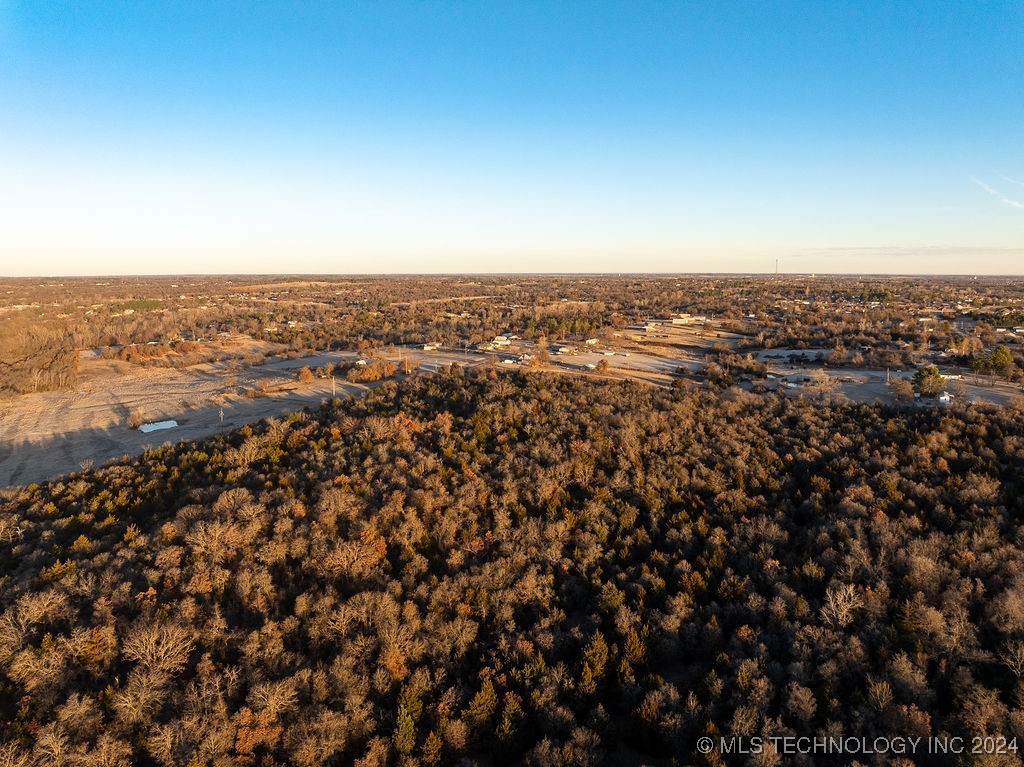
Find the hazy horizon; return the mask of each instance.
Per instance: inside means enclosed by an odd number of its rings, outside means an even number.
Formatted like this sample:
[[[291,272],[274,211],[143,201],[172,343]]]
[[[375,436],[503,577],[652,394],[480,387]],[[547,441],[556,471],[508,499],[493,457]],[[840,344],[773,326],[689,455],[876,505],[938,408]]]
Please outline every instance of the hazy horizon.
[[[968,279],[1001,277],[1024,278],[1024,273],[970,272],[957,273],[919,272],[777,272],[736,271],[724,272],[705,271],[675,272],[667,271],[569,272],[565,271],[499,272],[474,271],[454,272],[271,272],[211,272],[68,273],[64,274],[0,274],[0,279],[25,280],[83,279],[176,278],[268,278],[289,277],[299,279],[379,278],[428,277],[436,278],[557,277],[601,278],[618,277],[738,277],[793,277],[911,278],[955,278]]]
[[[178,274],[763,273],[781,273],[1006,275],[1020,271],[1024,258],[1024,106],[1024,62],[1019,54],[1024,6],[1008,2],[945,7],[926,2],[741,4],[579,3],[364,3],[288,6],[232,3],[186,8],[172,4],[55,6],[0,0],[0,269],[6,276]]]
[[[1018,279],[1024,277],[1024,272],[960,272],[866,271],[862,272],[824,271],[780,271],[665,271],[643,270],[595,271],[469,271],[447,272],[443,271],[315,272],[286,271],[243,272],[239,271],[151,272],[86,272],[55,274],[0,274],[0,279],[23,280],[83,279],[176,278],[290,278],[310,280],[356,278],[360,279],[424,277],[437,278],[513,278],[534,277],[541,278],[564,277],[594,278],[629,277],[687,278],[698,277],[762,277],[797,278],[801,277],[870,278],[957,278],[968,279],[1002,277]]]

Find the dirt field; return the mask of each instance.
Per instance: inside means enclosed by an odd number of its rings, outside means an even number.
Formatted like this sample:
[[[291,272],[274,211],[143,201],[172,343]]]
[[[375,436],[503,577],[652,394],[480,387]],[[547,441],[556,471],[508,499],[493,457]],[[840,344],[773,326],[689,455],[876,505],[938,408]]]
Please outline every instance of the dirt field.
[[[86,372],[84,383],[72,391],[24,395],[0,405],[0,486],[29,483],[60,475],[89,464],[100,465],[119,456],[135,454],[168,440],[197,439],[267,417],[313,405],[332,394],[332,383],[327,379],[300,386],[295,380],[294,369],[310,363],[322,364],[324,357],[311,360],[277,360],[237,372],[219,364],[198,365],[183,370],[134,366],[124,375],[125,364],[100,361]],[[179,427],[146,435],[128,425],[165,419],[177,420]],[[360,392],[366,387],[337,381],[337,395]],[[264,396],[252,398],[241,393],[262,384],[272,391]],[[334,354],[335,362],[344,355]]]
[[[82,382],[75,390],[25,395],[0,404],[0,487],[31,483],[63,475],[87,465],[98,466],[125,455],[133,455],[168,441],[199,439],[264,418],[315,405],[332,395],[332,382],[325,379],[299,385],[295,371],[304,366],[315,368],[325,363],[356,360],[356,352],[337,352],[298,359],[272,358],[250,368],[239,368],[228,363],[208,363],[181,369],[142,366],[83,355]],[[642,354],[609,357],[588,353],[553,360],[550,370],[571,373],[587,372],[585,366],[607,358],[616,374],[648,381],[663,378],[681,362],[662,357]],[[428,351],[405,349],[385,355],[397,363],[401,357],[427,372],[453,364],[485,365],[488,355],[454,350]],[[178,427],[145,434],[133,426],[170,419],[177,420]],[[338,380],[335,385],[338,396],[365,392],[367,387]],[[269,393],[255,398],[243,394],[262,387]]]
[[[208,363],[181,369],[141,366],[101,359],[83,359],[83,382],[73,391],[24,395],[0,404],[0,487],[37,482],[144,450],[168,441],[199,439],[264,418],[316,405],[336,391],[338,396],[367,392],[367,387],[338,379],[333,390],[330,379],[298,384],[295,371],[304,366],[315,368],[327,362],[356,360],[356,352],[336,352],[312,357],[292,359],[273,358],[247,369],[227,363]],[[626,378],[667,386],[678,367],[696,371],[700,366],[694,355],[675,350],[671,355],[634,352],[627,356],[620,351],[610,355],[590,351],[569,355],[554,355],[547,369],[559,373],[596,375],[589,367],[606,360],[611,366],[607,377]],[[839,380],[838,390],[857,401],[889,401],[884,371],[839,369],[828,372]],[[394,362],[404,359],[424,371],[436,371],[452,363],[483,366],[491,355],[465,351],[404,349],[391,351],[386,356]],[[1004,403],[1019,395],[1018,388],[1001,385],[993,387],[968,386],[970,398]],[[771,366],[780,378],[802,380],[811,370],[775,364]],[[146,434],[132,426],[170,419],[177,420],[178,427]],[[259,388],[268,393],[255,397],[245,395]],[[499,364],[499,368],[512,370],[512,365]]]

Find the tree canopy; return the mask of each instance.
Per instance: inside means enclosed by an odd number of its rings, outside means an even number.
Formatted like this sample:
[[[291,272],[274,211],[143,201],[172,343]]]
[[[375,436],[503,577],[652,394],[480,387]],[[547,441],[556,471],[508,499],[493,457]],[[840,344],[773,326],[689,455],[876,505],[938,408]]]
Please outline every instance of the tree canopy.
[[[695,749],[704,734],[980,735],[1024,736],[1024,526],[1024,412],[984,408],[904,410],[745,393],[657,389],[627,382],[484,370],[386,382],[361,400],[348,399],[206,440],[165,446],[110,467],[4,493],[0,513],[0,755],[3,764],[187,765],[508,764],[557,765],[717,763]]]

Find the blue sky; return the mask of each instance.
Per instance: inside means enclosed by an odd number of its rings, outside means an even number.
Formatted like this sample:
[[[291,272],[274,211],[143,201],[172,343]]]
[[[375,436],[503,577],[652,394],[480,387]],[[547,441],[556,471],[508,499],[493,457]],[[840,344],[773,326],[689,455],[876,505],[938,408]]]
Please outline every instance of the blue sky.
[[[784,272],[1023,273],[1024,248],[1024,4],[1018,2],[705,2],[387,2],[307,3],[0,2],[0,274],[243,272],[771,271],[778,256]]]

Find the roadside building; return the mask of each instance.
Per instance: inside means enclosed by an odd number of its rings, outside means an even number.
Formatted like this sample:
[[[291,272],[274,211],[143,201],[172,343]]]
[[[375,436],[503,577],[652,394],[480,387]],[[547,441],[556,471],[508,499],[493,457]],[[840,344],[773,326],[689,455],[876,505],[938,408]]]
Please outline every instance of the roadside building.
[[[672,317],[671,323],[675,325],[704,324],[703,323],[707,322],[707,317],[703,315],[694,315],[687,313],[681,313]]]

